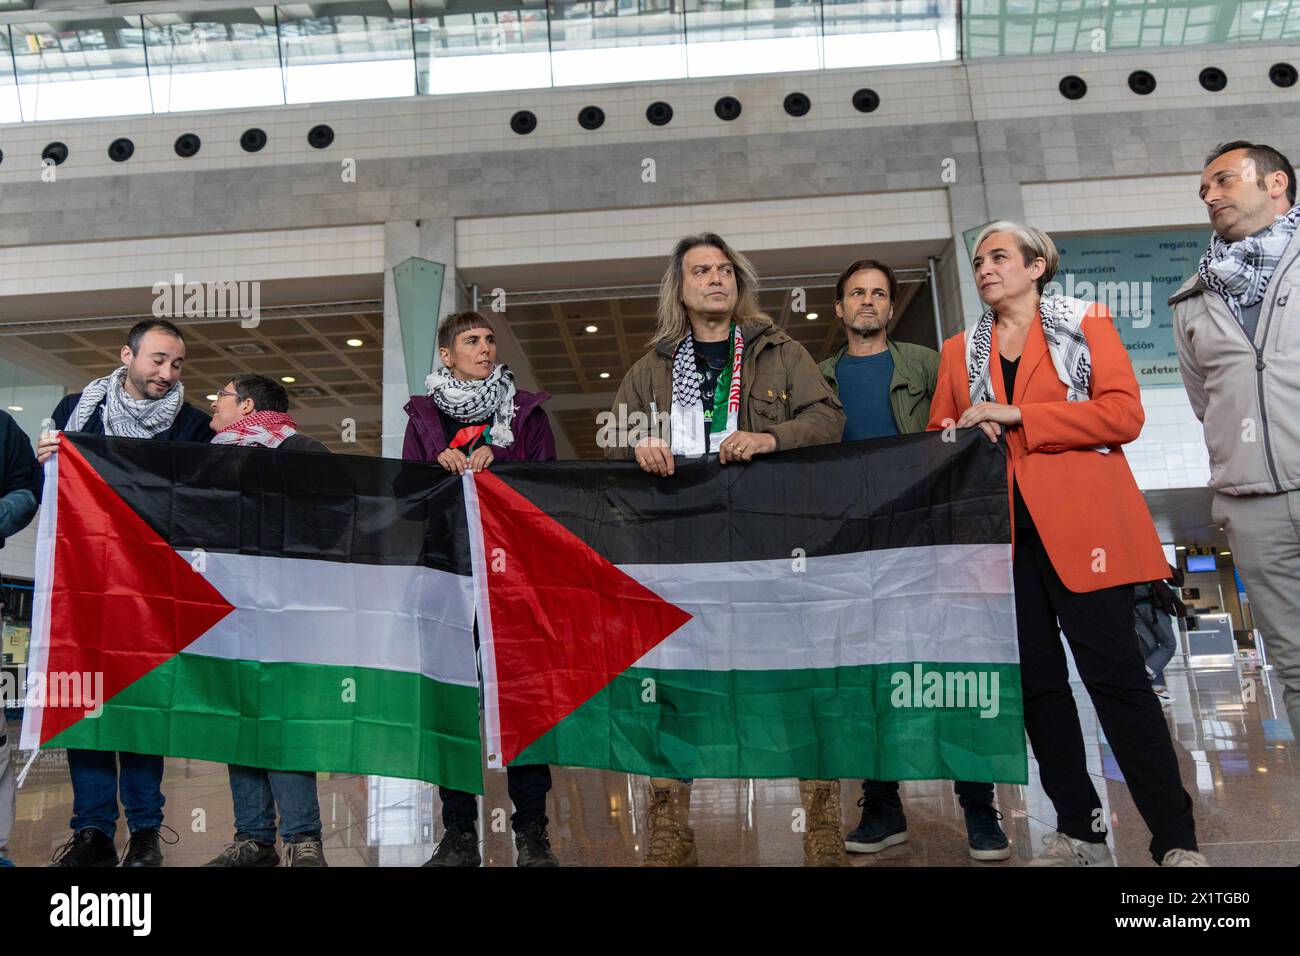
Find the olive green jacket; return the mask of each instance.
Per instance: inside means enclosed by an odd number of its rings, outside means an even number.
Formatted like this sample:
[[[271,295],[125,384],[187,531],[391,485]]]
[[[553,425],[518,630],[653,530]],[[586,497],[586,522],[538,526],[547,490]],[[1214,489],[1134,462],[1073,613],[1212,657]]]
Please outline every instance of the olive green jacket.
[[[893,358],[894,369],[890,387],[890,405],[895,424],[900,434],[910,434],[926,430],[930,415],[930,407],[936,384],[940,354],[929,348],[914,344],[897,342],[887,337],[887,346]],[[845,344],[832,356],[819,364],[819,370],[830,387],[838,397],[838,386],[836,378],[836,366],[848,349]]]
[[[737,429],[774,435],[778,451],[838,442],[842,437],[845,418],[841,403],[827,386],[814,360],[803,346],[766,318],[741,326],[745,342],[741,371],[741,393]],[[661,420],[670,415],[672,399],[672,366],[675,344],[662,344],[641,357],[626,374],[615,397],[612,417],[617,419],[636,414],[650,415],[652,402]],[[606,458],[632,458],[632,449],[624,442],[603,442]]]

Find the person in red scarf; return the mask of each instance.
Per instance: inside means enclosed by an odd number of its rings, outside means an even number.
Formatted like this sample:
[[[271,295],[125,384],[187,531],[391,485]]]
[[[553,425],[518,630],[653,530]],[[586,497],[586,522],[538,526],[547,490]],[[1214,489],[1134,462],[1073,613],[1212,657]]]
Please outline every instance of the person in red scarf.
[[[517,390],[509,367],[497,363],[496,335],[488,318],[475,311],[450,314],[439,325],[437,369],[426,379],[427,396],[413,396],[404,408],[409,417],[402,458],[438,464],[452,474],[483,470],[496,461],[555,460],[555,442],[548,418],[541,406],[550,397],[547,393]],[[518,866],[559,866],[547,835],[546,797],[551,788],[550,766],[508,766],[508,792],[515,809],[511,821],[515,836]],[[426,866],[478,867],[481,863],[476,823],[478,814],[475,795],[442,787],[440,793],[445,834]]]
[[[288,414],[288,395],[282,385],[264,376],[244,373],[232,379],[217,395],[211,406],[212,416],[210,427],[216,433],[212,440],[213,444],[253,445],[294,451],[329,452],[322,443],[298,432],[296,424]]]
[[[270,770],[230,764],[228,768],[233,801],[236,833],[233,842],[205,866],[243,868],[274,867],[281,861],[276,849],[276,815],[279,811],[279,830],[284,849],[284,865],[296,867],[325,867],[316,776],[314,772]],[[212,405],[212,443],[312,452],[329,452],[322,443],[298,432],[295,421],[288,415],[288,394],[280,384],[259,374],[236,375],[218,394]]]

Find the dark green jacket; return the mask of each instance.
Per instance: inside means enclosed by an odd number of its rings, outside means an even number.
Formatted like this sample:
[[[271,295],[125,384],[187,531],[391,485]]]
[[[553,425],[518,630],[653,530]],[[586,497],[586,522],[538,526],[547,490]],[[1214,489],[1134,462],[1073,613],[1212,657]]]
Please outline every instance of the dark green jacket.
[[[935,390],[940,355],[930,348],[910,343],[901,343],[887,338],[887,346],[893,358],[894,370],[890,388],[890,404],[895,424],[901,434],[909,434],[924,431],[929,421],[931,400]],[[848,349],[844,344],[834,355],[819,364],[819,371],[838,398],[838,386],[836,378],[836,366]]]

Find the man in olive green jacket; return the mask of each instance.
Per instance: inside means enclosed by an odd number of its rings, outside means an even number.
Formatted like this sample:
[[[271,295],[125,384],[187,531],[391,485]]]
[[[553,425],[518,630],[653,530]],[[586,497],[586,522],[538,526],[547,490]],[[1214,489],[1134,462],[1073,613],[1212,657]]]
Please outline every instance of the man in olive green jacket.
[[[821,373],[843,402],[846,414],[845,440],[864,440],[926,431],[940,358],[934,350],[918,345],[895,342],[886,335],[897,293],[897,277],[888,264],[863,258],[847,266],[837,282],[835,309],[848,337],[845,346],[819,366]],[[846,836],[845,847],[850,852],[875,853],[907,841],[908,831],[897,781],[863,780],[862,821]],[[953,785],[965,815],[970,857],[985,861],[1008,859],[1011,850],[993,805],[995,790],[990,782],[958,782]]]
[[[648,352],[631,367],[618,390],[612,411],[602,415],[597,442],[609,458],[634,458],[642,470],[663,478],[675,473],[675,455],[691,457],[717,452],[720,463],[749,462],[757,455],[840,441],[845,421],[841,404],[825,383],[808,351],[773,324],[758,306],[758,280],[750,263],[716,234],[704,233],[679,240],[665,272],[658,307],[658,324]],[[699,862],[693,832],[689,825],[691,781],[651,777],[645,832],[647,866],[693,866]],[[800,791],[807,822],[803,834],[805,865],[847,866],[841,817],[839,780],[800,780]]]
[[[872,373],[873,357],[887,351],[889,359],[880,358],[885,370],[892,364],[892,373],[888,375],[888,405],[894,429],[890,433],[882,409],[872,409],[878,420],[874,424],[849,422],[844,440],[923,432],[927,427],[940,357],[935,350],[916,344],[897,342],[887,336],[887,330],[897,292],[897,279],[892,269],[884,263],[863,259],[851,264],[839,278],[836,294],[836,315],[844,324],[848,340],[834,355],[819,364],[819,370],[829,386],[843,402],[845,397],[840,390],[839,372],[842,360],[848,357],[854,384],[862,371],[864,383],[869,383]]]

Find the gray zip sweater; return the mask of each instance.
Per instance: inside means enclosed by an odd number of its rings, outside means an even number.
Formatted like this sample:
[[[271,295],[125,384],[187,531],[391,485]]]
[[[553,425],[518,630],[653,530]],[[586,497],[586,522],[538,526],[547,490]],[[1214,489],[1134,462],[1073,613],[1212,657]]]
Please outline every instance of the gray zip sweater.
[[[1174,329],[1182,376],[1195,414],[1202,421],[1211,464],[1210,487],[1232,495],[1280,493],[1300,488],[1300,235],[1298,231],[1288,246],[1267,288],[1253,340],[1249,338],[1220,295],[1206,287],[1198,275],[1193,275],[1169,300],[1174,312]]]

